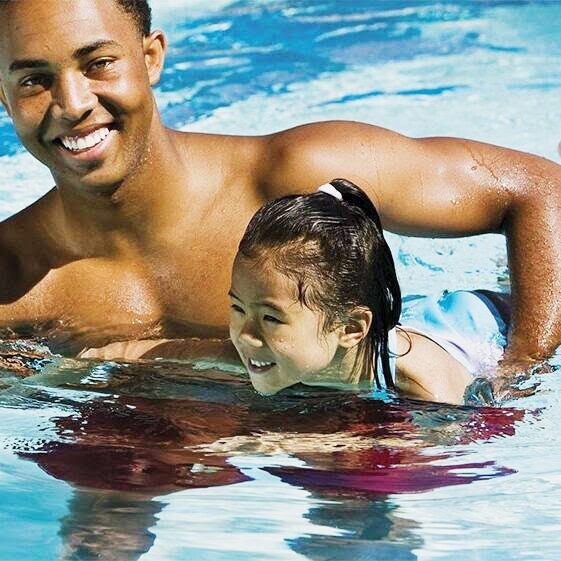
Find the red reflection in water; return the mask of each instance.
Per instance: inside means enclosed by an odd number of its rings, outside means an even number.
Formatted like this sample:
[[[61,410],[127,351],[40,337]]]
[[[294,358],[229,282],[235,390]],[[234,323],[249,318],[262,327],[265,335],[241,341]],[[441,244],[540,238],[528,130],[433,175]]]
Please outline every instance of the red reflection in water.
[[[231,453],[263,454],[263,448],[255,446],[263,435],[275,435],[275,441],[282,443],[286,433],[296,442],[316,434],[317,445],[298,445],[284,450],[305,461],[306,467],[265,467],[266,471],[291,484],[313,488],[320,487],[387,494],[424,491],[444,486],[459,485],[512,473],[511,468],[495,466],[493,462],[460,463],[456,460],[442,465],[451,454],[430,454],[431,444],[443,444],[442,438],[448,438],[453,445],[514,434],[515,423],[523,419],[525,413],[519,410],[481,409],[475,411],[459,410],[452,422],[440,422],[428,428],[418,423],[407,404],[391,405],[339,393],[334,396],[293,400],[284,408],[264,399],[256,403],[216,403],[193,400],[155,399],[124,396],[82,404],[76,415],[56,419],[56,425],[61,441],[47,443],[37,450],[19,454],[35,462],[50,475],[82,487],[159,494],[181,489],[225,485],[246,481],[250,478],[228,462]],[[192,448],[221,441],[227,442],[241,438],[251,443],[235,449],[227,448],[217,452]],[[323,449],[320,441],[324,435],[336,435],[334,447]],[[368,439],[369,445],[349,446],[347,442]]]

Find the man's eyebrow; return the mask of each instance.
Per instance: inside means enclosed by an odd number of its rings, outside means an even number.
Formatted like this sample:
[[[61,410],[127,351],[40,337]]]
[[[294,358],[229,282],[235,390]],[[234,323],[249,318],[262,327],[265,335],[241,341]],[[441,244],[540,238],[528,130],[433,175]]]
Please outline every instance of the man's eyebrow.
[[[111,40],[100,40],[79,48],[74,51],[73,56],[74,59],[78,59],[88,55],[97,50],[104,47],[114,46],[119,46],[118,42]]]
[[[40,68],[48,66],[48,61],[41,59],[21,59],[15,61],[10,64],[9,68],[9,72],[14,72],[19,70],[24,69]]]
[[[117,46],[120,44],[112,40],[99,40],[87,45],[85,45],[75,50],[72,55],[74,59],[79,59],[92,53],[101,48],[111,46]],[[21,60],[16,60],[9,65],[9,72],[13,72],[24,69],[43,68],[49,66],[49,61],[42,59],[19,59]]]

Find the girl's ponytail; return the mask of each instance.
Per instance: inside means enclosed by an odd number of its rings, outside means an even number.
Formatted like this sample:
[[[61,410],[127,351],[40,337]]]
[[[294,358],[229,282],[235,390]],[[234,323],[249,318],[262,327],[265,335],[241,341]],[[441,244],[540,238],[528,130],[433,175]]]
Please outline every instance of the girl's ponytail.
[[[368,338],[370,343],[364,350],[364,357],[369,368],[369,372],[373,370],[378,387],[382,387],[377,366],[381,366],[385,386],[391,388],[395,387],[392,376],[390,364],[390,352],[388,338],[388,332],[398,324],[401,312],[401,292],[395,269],[392,253],[384,237],[380,217],[374,205],[364,191],[348,180],[338,178],[329,182],[341,194],[343,203],[360,208],[364,214],[373,224],[376,237],[373,241],[371,253],[366,273],[371,290],[366,295],[368,304],[373,314],[373,319]]]

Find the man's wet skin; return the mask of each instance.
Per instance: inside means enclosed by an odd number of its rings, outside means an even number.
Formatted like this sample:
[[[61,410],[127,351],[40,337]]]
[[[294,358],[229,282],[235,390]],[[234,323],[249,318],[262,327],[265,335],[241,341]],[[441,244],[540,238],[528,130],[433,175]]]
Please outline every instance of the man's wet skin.
[[[308,192],[335,177],[346,177],[365,188],[377,206],[386,227],[404,234],[457,235],[504,231],[508,236],[513,289],[513,329],[510,350],[513,356],[548,355],[561,339],[560,263],[561,243],[556,233],[561,209],[561,170],[556,164],[530,155],[465,140],[436,138],[415,140],[364,123],[334,122],[308,125],[258,138],[182,133],[163,127],[150,89],[158,82],[164,60],[165,38],[159,31],[142,38],[132,18],[112,0],[24,0],[0,4],[7,25],[0,32],[0,75],[2,100],[26,149],[50,168],[56,187],[29,208],[0,224],[0,324],[16,333],[48,334],[55,345],[70,352],[115,340],[150,336],[171,337],[226,334],[230,272],[236,246],[250,217],[265,201],[293,192]]]

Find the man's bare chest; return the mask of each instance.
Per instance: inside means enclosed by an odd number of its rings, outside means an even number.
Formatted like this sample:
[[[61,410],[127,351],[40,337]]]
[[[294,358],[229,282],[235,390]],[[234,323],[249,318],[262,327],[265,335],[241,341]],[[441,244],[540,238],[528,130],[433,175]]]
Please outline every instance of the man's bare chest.
[[[49,271],[17,301],[0,307],[2,323],[9,326],[36,326],[41,332],[41,326],[58,327],[65,331],[91,334],[92,338],[109,339],[155,335],[171,337],[212,334],[225,329],[228,318],[227,294],[229,287],[233,249],[206,245],[199,242],[140,255],[134,259],[81,259]]]

